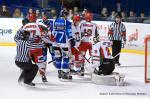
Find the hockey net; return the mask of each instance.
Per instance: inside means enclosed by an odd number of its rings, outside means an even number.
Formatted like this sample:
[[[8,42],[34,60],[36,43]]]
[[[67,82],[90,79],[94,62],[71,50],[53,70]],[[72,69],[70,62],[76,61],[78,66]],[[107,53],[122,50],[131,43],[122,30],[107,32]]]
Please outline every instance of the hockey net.
[[[150,83],[150,35],[146,37],[145,40],[145,83]]]

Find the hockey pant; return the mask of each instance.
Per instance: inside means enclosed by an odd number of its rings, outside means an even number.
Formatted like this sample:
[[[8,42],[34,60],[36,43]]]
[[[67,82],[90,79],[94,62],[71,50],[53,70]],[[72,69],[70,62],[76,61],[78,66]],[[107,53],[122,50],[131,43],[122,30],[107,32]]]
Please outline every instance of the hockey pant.
[[[82,55],[83,57],[82,57],[82,61],[81,61],[83,65],[85,63],[85,59],[83,58],[84,56],[85,57],[87,51],[89,51],[89,55],[91,56],[92,48],[92,44],[89,42],[81,42],[80,46],[79,47],[79,51]]]
[[[114,68],[115,70],[114,59],[110,59],[104,58],[102,63],[99,67],[99,71],[102,73],[100,74],[109,75],[113,72]]]
[[[34,49],[30,49],[30,55],[32,59],[37,65],[39,67],[39,71],[42,76],[45,76],[46,63],[46,59],[44,55],[44,51],[43,48],[38,48]]]
[[[71,48],[72,56],[72,62],[70,63],[72,63],[70,68],[73,69],[80,69],[81,68],[82,62],[83,59],[79,50],[78,49],[80,48],[75,49],[77,48]]]
[[[31,83],[34,78],[36,75],[38,70],[38,66],[36,64],[32,64],[32,62],[31,61],[27,62],[21,62],[15,61],[15,63],[20,69],[21,67],[22,72],[18,80],[19,82],[23,80],[25,84],[26,83]]]
[[[66,73],[69,69],[69,52],[68,48],[62,48],[54,46],[53,49],[54,47],[55,61],[55,65],[57,69],[62,70],[65,72],[66,69]]]

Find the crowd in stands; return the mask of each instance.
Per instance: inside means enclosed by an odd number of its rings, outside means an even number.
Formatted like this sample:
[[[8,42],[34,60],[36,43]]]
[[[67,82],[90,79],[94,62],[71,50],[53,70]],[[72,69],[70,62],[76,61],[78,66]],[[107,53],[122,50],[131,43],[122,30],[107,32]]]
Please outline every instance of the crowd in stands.
[[[66,15],[69,20],[72,19],[73,15],[77,15],[78,14],[82,16],[82,18],[87,11],[88,13],[88,9],[79,10],[78,7],[74,7],[73,9],[68,9],[64,7],[61,11],[57,11],[55,8],[51,8],[51,9],[47,11],[37,8],[28,8],[28,11],[24,12],[23,13],[22,9],[16,7],[15,9],[14,7],[14,10],[10,12],[10,9],[12,9],[6,6],[7,5],[2,5],[0,8],[0,17],[7,18],[22,18],[27,17],[28,13],[33,13],[34,10],[35,14],[36,12],[37,18],[42,18],[43,15],[47,15],[49,19],[55,19],[59,16],[60,12]],[[135,10],[130,10],[128,13],[124,11],[118,12],[120,13],[122,17],[122,21],[125,22],[142,23],[150,23],[150,18],[145,16],[144,12],[142,11],[141,10],[140,15],[138,15],[133,11]],[[95,13],[94,14],[94,20],[103,21],[114,21],[117,14],[119,13],[114,10],[110,11],[108,11],[108,10],[105,6],[99,14]]]

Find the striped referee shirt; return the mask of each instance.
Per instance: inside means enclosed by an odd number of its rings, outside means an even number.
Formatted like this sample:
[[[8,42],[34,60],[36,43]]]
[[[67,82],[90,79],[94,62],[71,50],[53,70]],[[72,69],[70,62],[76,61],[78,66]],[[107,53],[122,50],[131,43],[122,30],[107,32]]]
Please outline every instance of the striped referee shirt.
[[[27,46],[28,47],[31,49],[44,48],[45,47],[45,43],[42,41],[41,37],[35,36],[31,38],[31,36],[28,41]]]
[[[125,26],[122,22],[117,24],[116,22],[113,22],[110,26],[108,34],[109,40],[114,40],[123,41],[121,40],[126,41],[126,30]]]
[[[22,34],[23,30],[21,27],[17,32],[14,38],[15,41],[17,45],[17,53],[15,59],[15,61],[22,62],[29,62],[30,61],[29,52],[29,48],[27,47],[28,41],[23,40],[23,35]]]

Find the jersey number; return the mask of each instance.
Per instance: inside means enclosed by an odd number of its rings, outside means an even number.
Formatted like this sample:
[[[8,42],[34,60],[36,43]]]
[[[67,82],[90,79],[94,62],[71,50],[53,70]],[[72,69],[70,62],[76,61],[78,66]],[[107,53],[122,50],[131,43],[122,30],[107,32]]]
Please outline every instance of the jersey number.
[[[55,38],[58,34],[61,35],[59,39],[59,41],[61,41],[64,35],[64,32],[59,32],[61,31],[57,32],[56,30],[55,34]]]
[[[84,36],[91,36],[92,34],[92,30],[90,29],[84,29]]]

